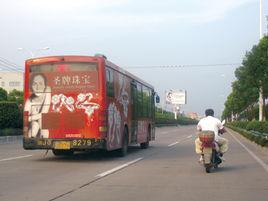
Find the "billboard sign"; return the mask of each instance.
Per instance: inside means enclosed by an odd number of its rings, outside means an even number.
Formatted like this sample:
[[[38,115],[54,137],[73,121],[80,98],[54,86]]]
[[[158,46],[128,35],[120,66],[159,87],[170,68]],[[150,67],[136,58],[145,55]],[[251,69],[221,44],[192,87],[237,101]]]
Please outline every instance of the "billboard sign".
[[[182,105],[186,104],[186,90],[171,90],[166,93],[166,102],[170,104],[178,105]]]

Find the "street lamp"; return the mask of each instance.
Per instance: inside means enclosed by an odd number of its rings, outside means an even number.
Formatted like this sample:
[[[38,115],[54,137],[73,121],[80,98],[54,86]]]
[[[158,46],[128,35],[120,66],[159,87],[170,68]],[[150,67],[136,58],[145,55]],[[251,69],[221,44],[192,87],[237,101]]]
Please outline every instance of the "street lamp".
[[[33,51],[20,47],[21,48],[17,48],[17,50],[22,51],[27,51],[31,56],[31,58],[35,57],[34,53],[33,52]],[[44,50],[48,50],[51,48],[47,47],[42,47],[44,48],[37,49],[36,52],[38,52]]]

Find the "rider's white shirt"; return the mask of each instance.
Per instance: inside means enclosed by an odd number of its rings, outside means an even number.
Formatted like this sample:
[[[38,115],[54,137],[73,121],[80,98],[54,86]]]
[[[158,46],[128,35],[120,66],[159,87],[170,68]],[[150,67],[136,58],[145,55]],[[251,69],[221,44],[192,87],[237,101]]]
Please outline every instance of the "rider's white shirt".
[[[218,133],[218,130],[223,128],[223,126],[220,120],[216,118],[211,116],[208,116],[200,120],[197,126],[198,131],[199,130],[201,130],[206,131],[204,130],[210,131],[214,131],[215,135],[215,139],[217,142],[220,137]]]

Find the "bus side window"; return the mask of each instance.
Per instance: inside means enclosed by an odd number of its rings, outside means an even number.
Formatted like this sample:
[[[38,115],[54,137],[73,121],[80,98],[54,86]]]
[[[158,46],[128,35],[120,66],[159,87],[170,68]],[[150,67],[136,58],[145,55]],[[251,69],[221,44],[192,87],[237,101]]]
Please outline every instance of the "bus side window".
[[[137,113],[138,117],[143,117],[143,98],[142,89],[142,85],[139,83],[137,83],[137,104],[138,102]]]
[[[150,91],[148,87],[144,86],[142,87],[143,89],[142,88],[143,94],[143,105],[142,103],[143,107],[142,107],[143,109],[143,117],[149,117],[149,113],[150,99]]]
[[[148,110],[149,114],[150,119],[152,116],[152,106],[153,108],[152,99],[153,101],[152,95],[152,91],[150,88],[149,93],[149,98],[148,103],[149,101],[148,107],[149,105],[149,112]]]
[[[107,96],[112,97],[114,97],[114,84],[113,73],[112,69],[106,68],[106,90]]]

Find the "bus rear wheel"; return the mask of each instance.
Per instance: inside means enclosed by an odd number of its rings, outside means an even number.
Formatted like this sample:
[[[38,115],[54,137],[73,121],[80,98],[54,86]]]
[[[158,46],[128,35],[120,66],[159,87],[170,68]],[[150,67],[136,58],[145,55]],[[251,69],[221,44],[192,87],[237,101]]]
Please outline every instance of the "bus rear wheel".
[[[149,146],[149,140],[147,138],[147,141],[143,143],[140,143],[141,150],[142,149],[147,149]]]
[[[75,153],[74,152],[73,150],[57,150],[53,149],[52,151],[55,156],[71,156]]]
[[[124,133],[122,143],[122,149],[121,147],[118,151],[118,155],[121,157],[123,157],[127,155],[128,149],[128,132],[126,127],[124,130]]]
[[[149,140],[151,133],[151,129],[149,126],[148,130],[147,141],[142,143],[140,143],[141,150],[142,149],[147,149],[149,146]]]

